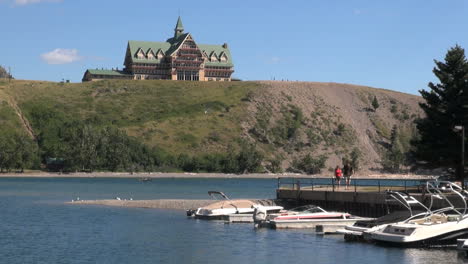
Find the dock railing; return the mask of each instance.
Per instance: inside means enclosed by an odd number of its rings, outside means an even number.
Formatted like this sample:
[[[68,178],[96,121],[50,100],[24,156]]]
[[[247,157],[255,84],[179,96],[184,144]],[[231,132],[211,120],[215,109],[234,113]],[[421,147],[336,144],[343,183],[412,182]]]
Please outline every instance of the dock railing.
[[[421,192],[426,182],[431,179],[390,179],[368,178],[351,178],[350,186],[346,189],[346,182],[344,178],[341,179],[341,183],[339,185],[334,178],[316,178],[280,177],[278,180],[278,189],[301,190],[312,190],[310,191],[319,190],[336,192],[334,191],[375,192],[384,192],[388,190],[410,192]]]

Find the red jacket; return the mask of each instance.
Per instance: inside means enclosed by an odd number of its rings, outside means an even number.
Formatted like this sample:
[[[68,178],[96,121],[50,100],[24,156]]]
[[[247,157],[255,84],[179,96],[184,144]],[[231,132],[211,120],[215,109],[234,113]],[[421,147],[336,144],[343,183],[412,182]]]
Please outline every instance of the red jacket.
[[[338,177],[342,177],[342,170],[339,168],[335,170],[335,176]]]

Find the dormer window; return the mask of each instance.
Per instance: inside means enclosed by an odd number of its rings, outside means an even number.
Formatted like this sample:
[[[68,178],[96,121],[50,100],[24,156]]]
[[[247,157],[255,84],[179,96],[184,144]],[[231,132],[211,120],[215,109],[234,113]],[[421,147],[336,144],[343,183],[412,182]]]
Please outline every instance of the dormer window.
[[[227,55],[224,53],[223,53],[220,58],[221,63],[222,62],[226,62],[228,59]]]
[[[155,60],[156,56],[152,49],[150,47],[146,53],[146,55],[147,59],[151,60]]]
[[[135,55],[136,58],[139,59],[145,59],[146,57],[146,56],[142,49],[140,48]]]
[[[160,50],[158,51],[156,56],[158,60],[161,60],[164,56],[164,52],[163,54],[162,50]]]
[[[210,61],[214,62],[215,60],[217,63],[218,59],[215,53],[213,52],[210,57]]]

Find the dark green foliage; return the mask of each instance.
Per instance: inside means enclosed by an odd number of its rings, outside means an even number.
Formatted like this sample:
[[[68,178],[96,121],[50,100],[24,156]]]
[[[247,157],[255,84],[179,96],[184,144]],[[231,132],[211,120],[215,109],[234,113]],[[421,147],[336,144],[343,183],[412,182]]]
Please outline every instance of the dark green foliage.
[[[308,141],[309,141],[311,146],[313,149],[317,146],[322,142],[322,136],[320,135],[320,131],[316,131],[315,129],[309,129],[306,133]]]
[[[298,107],[291,104],[287,107],[283,107],[282,111],[282,119],[278,120],[278,121],[272,132],[275,139],[275,143],[279,145],[283,145],[287,141],[295,137],[303,121],[303,115],[302,110]]]
[[[375,111],[378,109],[380,105],[378,101],[376,96],[375,95],[372,101],[372,107],[374,108],[374,112]]]
[[[345,124],[341,123],[339,124],[338,124],[337,128],[334,132],[336,135],[341,136],[345,133],[346,128]]]
[[[99,170],[122,171],[152,171],[154,167],[166,165],[165,156],[161,150],[147,147],[136,139],[128,136],[125,132],[112,126],[99,126],[92,123],[96,120],[80,121],[71,117],[67,117],[53,108],[42,105],[35,105],[30,115],[31,123],[37,133],[37,140],[40,151],[40,156],[43,163],[48,164],[50,160],[60,160],[60,166],[54,163],[50,169],[59,169],[69,171],[92,171]]]
[[[403,151],[403,148],[400,142],[400,137],[398,129],[396,125],[392,128],[391,136],[391,140],[389,148],[385,154],[384,158],[382,162],[382,163],[384,170],[387,170],[391,172],[398,172],[400,168],[403,164],[405,160],[405,155]]]
[[[307,155],[301,158],[293,160],[291,167],[291,168],[288,169],[294,171],[299,171],[304,172],[308,174],[316,174],[320,173],[323,168],[325,168],[325,163],[327,159],[326,155],[322,155],[318,157],[313,157],[309,154],[307,154]]]
[[[261,172],[263,171],[262,163],[263,159],[263,155],[256,149],[254,145],[243,143],[240,145],[242,146],[241,150],[237,153],[230,148],[227,154],[216,153],[206,154],[199,156],[190,156],[186,154],[180,154],[178,157],[174,166],[180,168],[184,171],[191,172],[214,172],[235,173],[239,174]]]
[[[280,158],[280,157],[276,157],[273,159],[269,160],[269,164],[266,167],[267,170],[272,173],[282,173],[283,171],[281,165],[283,159]]]
[[[240,150],[236,152],[234,147],[229,147],[227,154],[212,153],[190,156],[186,154],[182,154],[176,157],[170,155],[161,149],[148,147],[135,138],[128,136],[126,132],[109,124],[103,123],[98,119],[92,118],[82,121],[75,117],[65,115],[50,104],[30,105],[31,109],[29,116],[32,125],[37,134],[37,144],[23,137],[7,136],[5,132],[0,139],[0,170],[5,171],[34,167],[37,162],[39,156],[42,163],[47,165],[49,170],[72,171],[85,171],[90,172],[98,170],[117,171],[153,171],[159,168],[166,170],[173,168],[185,171],[196,172],[212,172],[243,173],[262,172],[263,154],[257,150],[255,146],[244,142],[240,142]],[[180,133],[176,135],[177,140],[196,144],[196,137],[189,133]],[[220,139],[220,135],[214,132],[209,135],[210,140],[216,141]],[[37,146],[40,150],[38,155]]]
[[[262,154],[256,149],[255,145],[245,143],[241,145],[241,150],[237,158],[238,164],[238,173],[257,172],[261,172],[261,164],[264,158]]]
[[[37,152],[37,146],[33,140],[24,135],[7,133],[0,133],[0,172],[8,172],[14,169],[15,171],[23,172],[24,169],[29,168],[37,167],[38,163]]]
[[[453,131],[454,126],[460,125],[468,127],[468,62],[465,56],[464,49],[457,45],[447,51],[444,62],[435,61],[436,67],[434,67],[433,72],[439,80],[439,83],[429,83],[430,91],[420,90],[421,95],[425,99],[425,103],[419,104],[426,114],[425,118],[417,120],[417,127],[420,134],[420,138],[412,142],[416,148],[414,153],[416,158],[427,162],[428,166],[436,167],[440,166],[447,167],[456,167],[461,171],[458,165],[460,162],[460,135]]]
[[[265,106],[263,106],[256,114],[256,121],[257,121],[255,125],[250,131],[260,142],[265,143],[271,143],[270,136],[270,129],[269,125],[271,116],[271,108],[269,108]]]
[[[353,168],[355,172],[356,171],[360,168],[360,160],[362,157],[362,153],[356,146],[351,152],[349,155],[348,159],[350,162],[350,164]]]

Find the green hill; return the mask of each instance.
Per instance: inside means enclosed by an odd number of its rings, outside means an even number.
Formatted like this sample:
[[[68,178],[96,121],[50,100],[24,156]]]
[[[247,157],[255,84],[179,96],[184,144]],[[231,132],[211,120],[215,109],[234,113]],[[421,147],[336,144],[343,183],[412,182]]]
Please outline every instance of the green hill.
[[[421,112],[418,107],[419,97],[385,90],[353,85],[326,83],[272,82],[233,82],[131,81],[105,81],[82,83],[60,83],[14,80],[10,83],[0,80],[0,130],[2,134],[18,133],[44,139],[49,134],[60,135],[61,127],[68,126],[74,122],[91,125],[95,128],[117,127],[139,142],[150,148],[155,147],[173,159],[185,154],[190,157],[199,157],[206,154],[238,152],[248,146],[253,147],[263,156],[262,163],[263,167],[275,170],[274,166],[288,168],[311,152],[313,157],[325,156],[326,167],[332,167],[357,148],[362,154],[362,168],[378,167],[378,159],[382,157],[393,126],[398,126],[408,138],[412,130],[411,123]],[[372,97],[377,97],[381,106],[376,111],[372,111]],[[46,152],[39,150],[43,161]]]

